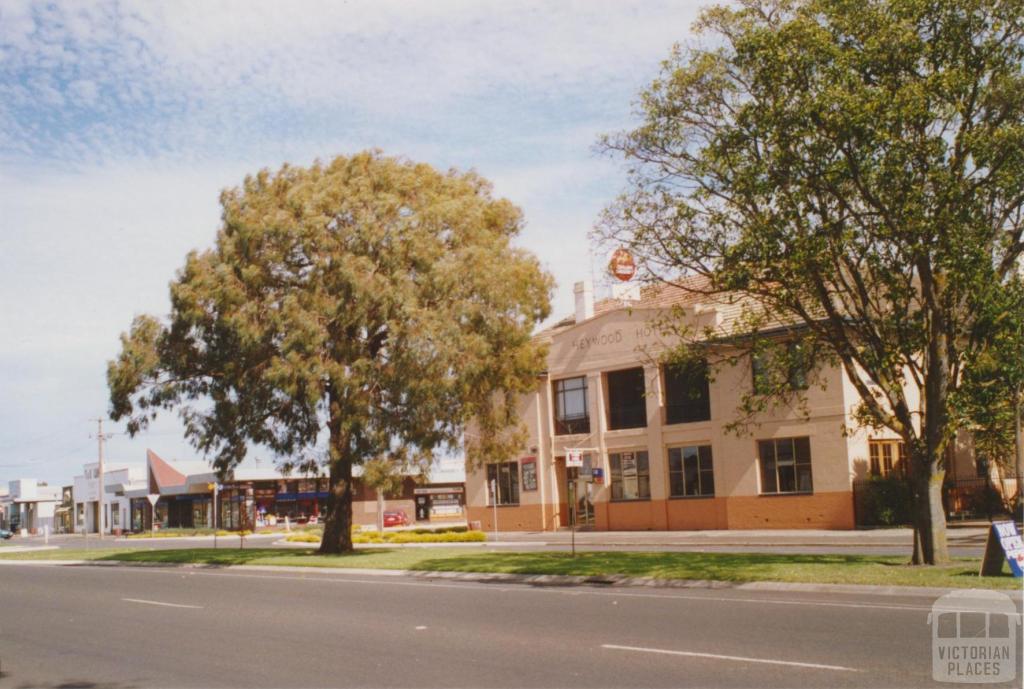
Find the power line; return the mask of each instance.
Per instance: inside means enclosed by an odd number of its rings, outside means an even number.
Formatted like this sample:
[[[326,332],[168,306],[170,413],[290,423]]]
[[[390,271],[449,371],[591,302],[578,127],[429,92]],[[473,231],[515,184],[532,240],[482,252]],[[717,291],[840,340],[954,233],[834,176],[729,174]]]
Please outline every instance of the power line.
[[[39,456],[39,457],[28,459],[16,463],[0,464],[0,468],[15,468],[39,464],[45,464],[66,459],[66,457],[54,456]],[[56,455],[66,455],[70,453],[76,453],[93,444],[90,442],[83,445],[78,445],[64,449],[55,451],[49,454]]]

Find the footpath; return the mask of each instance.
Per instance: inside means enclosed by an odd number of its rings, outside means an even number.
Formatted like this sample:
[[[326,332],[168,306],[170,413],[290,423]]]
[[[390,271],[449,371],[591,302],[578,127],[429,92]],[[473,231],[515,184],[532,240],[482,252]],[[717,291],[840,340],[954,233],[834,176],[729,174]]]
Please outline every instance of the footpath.
[[[660,547],[683,546],[732,546],[755,547],[789,546],[822,547],[833,546],[852,547],[911,547],[913,543],[913,530],[909,528],[862,530],[815,530],[805,529],[673,531],[577,531],[574,535],[567,529],[551,532],[487,532],[489,544],[499,543],[541,545],[569,545],[573,537],[578,546],[647,546]],[[973,522],[964,525],[950,526],[947,531],[947,540],[950,547],[984,547],[989,527],[985,522]]]

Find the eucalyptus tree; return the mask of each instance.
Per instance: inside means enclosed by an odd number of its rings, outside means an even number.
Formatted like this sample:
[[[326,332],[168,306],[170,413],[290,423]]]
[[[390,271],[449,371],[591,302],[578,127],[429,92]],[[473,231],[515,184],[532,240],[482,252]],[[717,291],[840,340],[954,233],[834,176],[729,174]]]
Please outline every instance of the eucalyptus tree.
[[[784,326],[812,352],[841,364],[859,396],[858,422],[894,430],[904,441],[910,458],[915,528],[914,563],[937,563],[948,559],[941,495],[944,451],[961,421],[951,401],[985,339],[978,319],[1021,265],[1024,186],[1024,3],[1016,0],[743,0],[733,6],[707,9],[695,25],[701,40],[688,47],[675,47],[657,79],[639,96],[637,128],[604,139],[605,151],[624,157],[630,176],[629,188],[607,211],[598,235],[631,249],[648,278],[678,282],[682,276],[704,275],[709,296],[730,294],[758,305],[743,322]]]
[[[168,319],[138,316],[122,339],[121,353],[108,367],[112,419],[126,419],[129,433],[138,433],[162,410],[178,408],[188,439],[224,473],[243,461],[250,446],[266,446],[288,465],[308,470],[325,463],[330,484],[321,553],[351,551],[353,467],[373,458],[403,456],[423,463],[461,442],[466,422],[473,420],[475,432],[465,443],[470,462],[500,456],[523,438],[514,400],[543,368],[544,352],[530,339],[534,325],[548,315],[552,281],[532,254],[511,244],[523,225],[521,211],[509,201],[493,197],[491,184],[473,172],[446,171],[370,151],[305,168],[286,165],[275,173],[264,170],[221,194],[222,222],[212,249],[192,252],[170,286],[171,310]]]

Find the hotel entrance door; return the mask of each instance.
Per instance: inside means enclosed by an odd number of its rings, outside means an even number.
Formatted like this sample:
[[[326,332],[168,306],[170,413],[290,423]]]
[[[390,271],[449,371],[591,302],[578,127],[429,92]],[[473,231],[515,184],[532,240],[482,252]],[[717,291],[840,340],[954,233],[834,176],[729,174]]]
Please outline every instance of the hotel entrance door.
[[[589,455],[584,458],[585,464],[584,468],[568,467],[566,471],[567,481],[567,495],[571,504],[569,516],[570,525],[574,525],[578,529],[592,528],[594,524],[594,509],[592,501],[592,485],[589,470]]]

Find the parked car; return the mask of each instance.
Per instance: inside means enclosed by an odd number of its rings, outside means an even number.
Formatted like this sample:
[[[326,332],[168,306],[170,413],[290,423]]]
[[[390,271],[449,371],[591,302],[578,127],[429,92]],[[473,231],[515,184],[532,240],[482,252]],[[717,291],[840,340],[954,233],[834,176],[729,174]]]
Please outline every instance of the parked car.
[[[383,525],[386,527],[405,526],[410,524],[410,520],[404,510],[398,509],[400,510],[385,511],[383,514]]]
[[[11,531],[4,529],[0,529],[0,539],[7,540],[13,537],[14,533]]]

